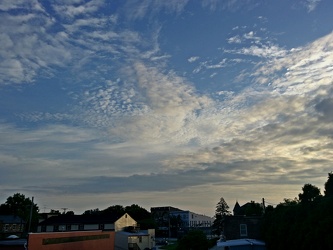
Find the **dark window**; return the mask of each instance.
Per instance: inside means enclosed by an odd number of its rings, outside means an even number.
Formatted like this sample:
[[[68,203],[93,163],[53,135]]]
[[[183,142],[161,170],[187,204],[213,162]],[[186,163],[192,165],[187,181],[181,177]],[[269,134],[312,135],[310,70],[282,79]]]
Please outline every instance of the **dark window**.
[[[247,236],[247,225],[245,224],[240,224],[240,236]]]

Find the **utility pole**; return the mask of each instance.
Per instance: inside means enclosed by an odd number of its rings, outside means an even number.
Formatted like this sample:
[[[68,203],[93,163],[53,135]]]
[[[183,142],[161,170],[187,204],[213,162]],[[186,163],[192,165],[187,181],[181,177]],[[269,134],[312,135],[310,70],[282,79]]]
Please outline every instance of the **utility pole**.
[[[266,199],[262,198],[262,202],[263,208],[264,214],[265,212],[265,200]]]
[[[32,214],[34,203],[34,197],[32,197],[31,204],[30,213],[29,220],[28,233],[29,233],[31,228]]]

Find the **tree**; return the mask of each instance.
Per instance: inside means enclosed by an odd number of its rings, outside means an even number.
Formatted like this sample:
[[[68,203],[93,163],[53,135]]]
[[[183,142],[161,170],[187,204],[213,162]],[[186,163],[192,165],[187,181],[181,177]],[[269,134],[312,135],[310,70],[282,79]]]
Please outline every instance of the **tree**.
[[[303,193],[301,193],[297,196],[299,196],[299,200],[303,203],[306,202],[310,202],[314,200],[319,197],[320,197],[320,189],[317,187],[311,184],[305,184],[302,189],[303,191]]]
[[[190,230],[186,235],[181,238],[178,242],[177,250],[203,250],[208,249],[209,243],[206,236],[203,232],[204,231],[196,230]]]
[[[136,204],[132,204],[131,206],[126,206],[124,210],[124,212],[128,213],[130,216],[136,220],[138,220],[150,218],[150,213],[145,209]]]
[[[26,198],[24,194],[16,193],[12,196],[8,197],[5,203],[0,206],[1,208],[1,212],[6,211],[6,214],[14,215],[18,216],[23,219],[26,223],[26,230],[28,230],[30,218],[30,213],[32,214],[31,221],[31,226],[30,230],[33,231],[37,230],[39,208],[38,208],[37,204],[34,204],[30,198]]]
[[[226,216],[232,215],[231,214],[230,210],[229,212],[229,207],[223,197],[221,197],[219,202],[217,203],[215,213],[215,219],[212,226],[213,230],[213,233],[217,234],[215,235],[219,235],[222,233],[223,229],[223,223],[222,225],[223,219]]]
[[[331,176],[329,173],[329,179],[325,185],[325,197],[320,199],[320,189],[310,184],[305,184],[302,190],[304,192],[299,194],[299,200],[295,199],[286,199],[270,211],[266,209],[262,223],[262,235],[268,249],[272,250],[287,249],[296,249],[300,250],[315,249],[333,249],[333,232],[331,229],[333,222],[333,197],[330,193],[330,185],[333,177],[331,172]]]
[[[83,215],[87,215],[98,214],[100,213],[100,210],[98,208],[94,209],[86,210],[83,214]]]
[[[51,214],[55,214],[60,215],[61,214],[59,210],[57,210],[51,209],[50,212]]]
[[[224,199],[225,198],[221,197],[219,202],[218,202],[216,206],[215,215],[226,216],[226,215],[230,215],[232,213],[229,211],[229,207],[228,205]]]
[[[121,205],[113,205],[115,206],[111,206],[101,211],[102,214],[110,214],[108,213],[114,214],[118,216],[122,216],[125,212],[125,210],[123,206]]]
[[[326,183],[325,184],[325,192],[324,190],[325,196],[330,197],[328,196],[333,196],[333,172],[329,172],[331,173],[328,173],[328,179]]]

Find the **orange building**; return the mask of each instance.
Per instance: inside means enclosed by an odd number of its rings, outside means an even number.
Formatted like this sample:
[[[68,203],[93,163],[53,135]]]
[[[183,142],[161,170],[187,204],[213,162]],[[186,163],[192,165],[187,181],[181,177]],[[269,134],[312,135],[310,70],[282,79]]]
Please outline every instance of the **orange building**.
[[[64,232],[36,233],[30,233],[28,240],[28,250],[73,250],[77,249],[84,250],[114,250],[115,244],[115,231],[106,231],[96,230],[94,231],[86,231]]]

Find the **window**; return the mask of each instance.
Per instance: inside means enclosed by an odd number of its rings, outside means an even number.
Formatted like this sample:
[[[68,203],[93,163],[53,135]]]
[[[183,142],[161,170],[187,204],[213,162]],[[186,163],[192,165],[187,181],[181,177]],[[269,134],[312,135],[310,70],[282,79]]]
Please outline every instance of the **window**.
[[[240,224],[240,236],[247,236],[247,225],[245,224]]]

